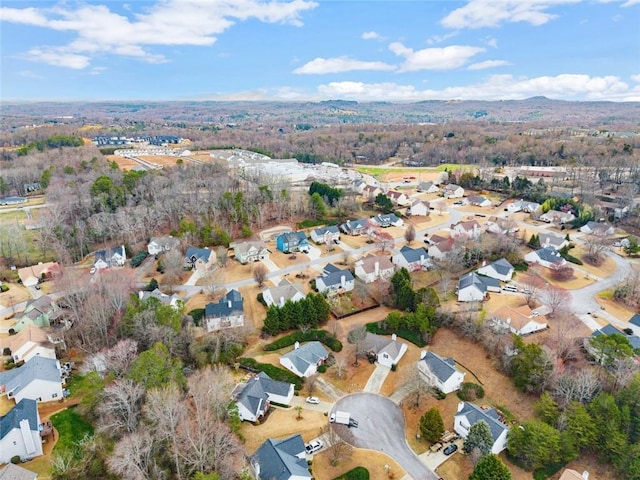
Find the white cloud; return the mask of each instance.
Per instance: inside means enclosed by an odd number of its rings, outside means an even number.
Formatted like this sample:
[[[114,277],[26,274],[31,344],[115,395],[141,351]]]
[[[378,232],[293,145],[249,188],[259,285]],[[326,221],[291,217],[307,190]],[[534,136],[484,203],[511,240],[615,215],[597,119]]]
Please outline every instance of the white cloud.
[[[338,73],[359,70],[375,70],[379,71],[388,70],[394,70],[395,66],[380,62],[370,62],[353,59],[345,56],[333,58],[327,59],[320,57],[314,59],[304,65],[293,70],[293,73],[300,74],[321,74]]]
[[[468,70],[480,70],[497,67],[504,66],[513,65],[509,62],[504,60],[488,60],[486,61],[480,62],[472,64],[467,67]]]
[[[453,99],[468,100],[510,100],[523,99],[535,96],[546,96],[550,98],[572,100],[601,100],[634,101],[640,100],[640,86],[631,87],[616,76],[593,77],[579,74],[564,74],[553,77],[547,76],[531,78],[518,78],[511,75],[493,75],[483,82],[471,85],[447,87],[439,90],[433,89],[419,90],[413,85],[403,85],[392,83],[334,82],[318,86],[319,99],[337,98],[361,101],[383,101],[410,102],[426,100],[449,100]]]
[[[503,23],[514,22],[524,22],[536,26],[543,25],[557,16],[547,11],[556,5],[578,3],[583,0],[469,0],[467,4],[451,12],[440,22],[444,27],[456,29],[470,28],[497,27]]]
[[[70,68],[86,68],[90,63],[91,58],[97,54],[112,54],[137,58],[152,63],[168,61],[162,56],[149,51],[148,47],[177,45],[208,46],[216,42],[217,37],[239,21],[244,21],[253,18],[266,23],[285,23],[298,26],[302,24],[301,15],[306,11],[316,8],[319,4],[310,0],[162,0],[146,8],[143,13],[134,13],[128,16],[113,12],[105,5],[80,5],[75,9],[64,3],[54,8],[0,8],[0,21],[32,25],[72,34],[76,37],[66,45],[36,47],[28,54],[31,59]]]
[[[498,42],[496,38],[489,38],[486,40],[486,44],[491,47],[493,48],[497,48],[498,46]]]
[[[361,38],[365,40],[375,40],[382,39],[382,36],[378,33],[374,31],[368,31],[370,32],[366,32],[362,33]]]
[[[455,31],[442,35],[435,35],[427,39],[427,44],[432,45],[441,43],[457,35],[459,33]]]
[[[401,72],[425,70],[445,70],[454,69],[462,66],[467,63],[469,59],[477,54],[486,51],[482,47],[462,46],[456,45],[439,48],[431,48],[415,51],[398,42],[395,42],[389,45],[389,50],[397,55],[406,58],[398,71]]]
[[[640,74],[634,74],[636,75],[631,75],[631,80],[637,83],[640,83]]]
[[[628,7],[640,4],[640,0],[628,0],[621,5],[621,6],[626,8],[627,7]]]
[[[36,79],[40,80],[45,78],[45,77],[29,70],[23,70],[18,72],[18,75],[22,77]]]

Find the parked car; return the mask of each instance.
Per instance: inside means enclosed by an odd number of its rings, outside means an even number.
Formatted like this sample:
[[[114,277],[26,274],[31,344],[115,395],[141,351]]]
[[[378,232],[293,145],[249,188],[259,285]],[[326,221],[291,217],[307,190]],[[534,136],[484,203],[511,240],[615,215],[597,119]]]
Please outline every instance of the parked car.
[[[505,291],[517,293],[518,292],[518,288],[516,286],[512,285],[506,285],[501,288]]]
[[[348,425],[349,427],[358,428],[358,423],[355,419],[351,418]]]
[[[451,444],[446,447],[445,448],[443,452],[446,456],[453,454],[456,450],[457,452],[458,446],[455,444]]]
[[[322,441],[320,440],[314,440],[305,446],[305,449],[308,454],[312,454],[322,449],[324,445]]]
[[[318,398],[310,396],[306,398],[306,403],[313,404],[318,404],[320,403]]]

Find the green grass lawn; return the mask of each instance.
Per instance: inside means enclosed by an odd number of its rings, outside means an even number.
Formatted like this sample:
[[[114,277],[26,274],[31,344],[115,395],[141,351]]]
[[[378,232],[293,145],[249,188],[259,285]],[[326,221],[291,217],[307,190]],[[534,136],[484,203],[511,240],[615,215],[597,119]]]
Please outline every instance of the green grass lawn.
[[[62,453],[66,452],[73,453],[75,444],[87,435],[91,436],[94,432],[93,426],[88,422],[71,407],[51,416],[51,422],[58,432],[59,437],[54,449],[54,453]]]

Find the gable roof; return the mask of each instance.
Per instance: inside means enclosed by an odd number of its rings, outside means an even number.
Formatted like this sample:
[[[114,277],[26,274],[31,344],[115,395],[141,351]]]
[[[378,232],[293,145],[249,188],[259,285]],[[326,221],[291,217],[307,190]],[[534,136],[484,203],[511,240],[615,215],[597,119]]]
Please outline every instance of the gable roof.
[[[632,324],[640,327],[640,313],[636,313],[627,321]]]
[[[94,254],[95,258],[95,261],[102,260],[109,264],[109,260],[116,255],[118,255],[123,258],[126,258],[125,249],[123,244],[122,246],[110,248],[103,250],[96,251]]]
[[[298,293],[305,296],[305,292],[285,278],[278,285],[274,287],[265,289],[264,292],[269,291],[274,301],[279,302],[282,297],[286,301],[291,299]]]
[[[607,324],[607,325],[599,329],[594,331],[591,336],[596,337],[600,335],[606,335],[619,334],[625,337],[629,342],[634,350],[640,349],[640,337],[633,335],[628,335],[611,324]]]
[[[429,190],[433,185],[434,187],[434,182],[430,181],[420,181],[418,184],[417,189],[420,190]]]
[[[189,246],[187,249],[185,256],[188,260],[195,259],[195,261],[200,260],[206,263],[209,261],[212,250],[205,248],[198,248]]]
[[[226,317],[236,312],[243,312],[243,299],[240,293],[236,290],[232,289],[217,303],[210,303],[205,306],[205,318],[221,318]]]
[[[0,440],[15,429],[20,429],[20,422],[23,420],[28,420],[30,431],[38,431],[38,417],[37,404],[35,400],[27,399],[22,399],[4,416],[0,417]]]
[[[475,272],[470,272],[464,275],[460,278],[458,286],[460,290],[473,286],[480,290],[482,292],[486,292],[488,286],[497,287],[499,288],[500,284],[499,280],[478,274],[474,271]]]
[[[33,381],[37,379],[52,382],[56,382],[61,383],[61,373],[59,369],[57,360],[39,356],[34,356],[23,365],[8,371],[0,372],[0,385],[5,385],[5,392],[13,392],[14,396]]]
[[[448,184],[444,186],[444,190],[448,192],[452,192],[462,188],[462,187],[456,184]]]
[[[558,251],[554,248],[552,246],[548,246],[537,250],[535,252],[538,257],[545,262],[554,263],[562,261],[562,257]]]
[[[14,335],[1,339],[0,340],[0,349],[7,347],[14,353],[28,342],[32,342],[39,345],[54,347],[49,341],[45,330],[33,324],[29,324],[18,333]]]
[[[452,358],[444,358],[430,351],[427,351],[425,357],[419,361],[426,363],[429,369],[441,382],[445,382],[458,371],[455,366],[455,360]]]
[[[179,239],[169,235],[169,236],[152,237],[149,242],[164,248],[174,248],[178,246],[180,242]]]
[[[324,268],[322,275],[320,276],[326,286],[331,286],[340,284],[342,282],[342,278],[344,275],[346,283],[347,282],[355,280],[350,270],[346,269],[342,270],[332,264],[327,264]]]
[[[508,275],[514,268],[504,257],[493,262],[489,266],[491,267],[498,273],[502,275]]]
[[[548,245],[557,246],[562,245],[565,241],[565,237],[560,236],[552,233],[540,233],[538,237],[541,245],[550,244]]]
[[[407,197],[405,193],[394,190],[388,190],[386,194],[389,198],[398,199],[403,196]]]
[[[264,242],[258,240],[252,241],[238,242],[233,245],[233,248],[239,253],[243,254],[248,252],[252,249],[255,249],[259,251],[266,250],[266,246]]]
[[[402,255],[409,264],[418,262],[422,262],[422,256],[425,260],[429,258],[427,251],[422,247],[414,248],[404,245],[400,250],[399,254]]]
[[[140,300],[145,301],[150,298],[154,298],[160,301],[161,304],[166,305],[171,305],[172,301],[182,299],[176,294],[168,295],[163,293],[157,288],[150,292],[148,291],[139,291],[139,296]]]
[[[363,228],[366,226],[368,220],[366,219],[359,219],[355,220],[348,220],[342,225],[348,230],[354,230],[358,229]]]
[[[291,362],[299,372],[304,373],[310,365],[314,365],[328,357],[328,352],[319,341],[311,341],[281,356],[283,358],[289,359]]]
[[[262,372],[249,380],[238,394],[236,401],[244,405],[252,413],[258,413],[259,409],[265,404],[268,399],[268,395],[271,394],[283,396],[287,396],[291,388],[292,384],[271,379],[266,373]]]
[[[455,224],[452,224],[451,227],[452,231],[455,227],[460,226],[463,230],[467,231],[471,231],[475,229],[480,227],[479,223],[475,220],[469,220],[467,221],[461,221]]]
[[[306,458],[299,458],[295,455],[302,454],[305,450],[304,443],[300,434],[281,440],[267,439],[258,449],[252,457],[252,463],[258,463],[260,468],[258,478],[264,480],[287,480],[293,476],[311,478],[311,474],[308,469]]]
[[[439,241],[432,246],[436,247],[440,252],[448,252],[452,250],[455,244],[455,239],[452,237]]]
[[[38,477],[36,473],[14,464],[9,463],[0,469],[0,480],[34,480]]]
[[[339,234],[339,230],[337,226],[336,225],[332,225],[332,226],[321,227],[314,230],[314,234],[317,236],[322,236],[326,234],[326,233]]]
[[[38,264],[18,269],[18,273],[20,280],[24,283],[30,278],[41,278],[43,274],[46,274],[58,268],[59,268],[59,264],[55,262],[50,262],[44,263],[40,262]]]
[[[495,442],[504,431],[508,430],[508,427],[499,420],[500,416],[495,408],[483,409],[472,403],[468,402],[463,402],[463,406],[455,416],[466,416],[471,426],[480,421],[485,421],[489,426],[494,442]]]
[[[504,305],[494,312],[493,317],[505,324],[513,326],[516,330],[520,330],[531,321],[542,324],[546,324],[547,323],[545,315],[535,315],[528,305],[523,305],[516,308]]]
[[[370,273],[375,272],[375,266],[377,262],[379,270],[385,270],[394,269],[394,266],[387,256],[382,256],[368,255],[362,258],[357,262],[362,268],[366,273]]]
[[[388,223],[390,224],[398,222],[400,219],[394,213],[390,213],[386,214],[379,214],[371,218],[377,223],[385,224]]]

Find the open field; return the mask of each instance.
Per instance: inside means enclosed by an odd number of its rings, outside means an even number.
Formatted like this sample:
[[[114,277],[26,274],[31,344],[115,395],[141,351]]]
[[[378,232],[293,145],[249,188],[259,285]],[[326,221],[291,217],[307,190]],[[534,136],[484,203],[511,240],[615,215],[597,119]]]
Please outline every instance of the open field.
[[[328,453],[321,452],[314,456],[312,467],[313,477],[317,480],[331,480],[358,466],[363,466],[369,471],[370,479],[375,480],[390,479],[389,474],[393,474],[395,479],[400,479],[405,475],[404,471],[393,459],[382,453],[373,450],[363,449],[354,449],[351,458],[342,461],[334,467],[330,463]],[[385,470],[385,465],[389,465],[389,471]]]
[[[179,157],[166,155],[142,155],[137,157],[147,162],[165,167],[175,167]],[[182,160],[186,163],[189,161]]]

